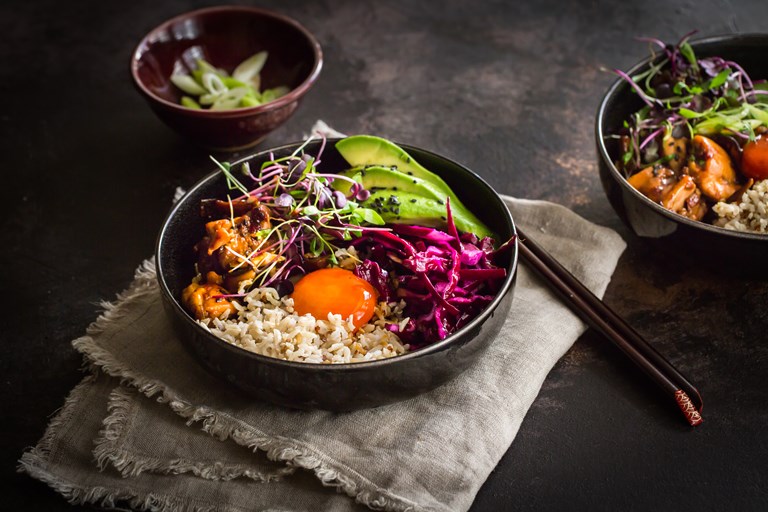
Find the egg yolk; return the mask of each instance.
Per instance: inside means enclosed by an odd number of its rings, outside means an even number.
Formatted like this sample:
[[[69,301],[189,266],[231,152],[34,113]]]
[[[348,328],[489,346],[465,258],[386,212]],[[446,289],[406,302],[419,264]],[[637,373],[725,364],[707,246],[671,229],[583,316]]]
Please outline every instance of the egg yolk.
[[[351,315],[354,326],[358,328],[367,323],[373,315],[377,300],[376,290],[366,281],[356,276],[351,271],[338,268],[326,268],[309,273],[296,283],[291,297],[294,302],[294,310],[300,315],[310,314],[318,319],[326,320],[329,313],[338,314],[346,321]]]

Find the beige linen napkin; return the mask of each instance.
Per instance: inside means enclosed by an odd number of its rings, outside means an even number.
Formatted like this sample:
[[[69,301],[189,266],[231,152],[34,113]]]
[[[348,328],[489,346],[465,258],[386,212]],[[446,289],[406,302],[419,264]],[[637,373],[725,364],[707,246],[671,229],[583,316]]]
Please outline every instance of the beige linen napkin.
[[[74,390],[38,445],[22,456],[20,469],[52,486],[72,502],[157,510],[231,511],[254,510],[351,510],[364,507],[396,511],[467,511],[480,487],[512,442],[547,373],[586,328],[524,265],[520,265],[513,305],[503,329],[487,352],[464,374],[436,390],[407,401],[374,409],[342,414],[288,410],[254,401],[202,369],[180,345],[162,306],[151,260],[139,267],[134,282],[74,344],[96,371]],[[590,223],[565,208],[546,202],[505,198],[516,222],[598,295],[602,296],[625,244],[615,232]]]

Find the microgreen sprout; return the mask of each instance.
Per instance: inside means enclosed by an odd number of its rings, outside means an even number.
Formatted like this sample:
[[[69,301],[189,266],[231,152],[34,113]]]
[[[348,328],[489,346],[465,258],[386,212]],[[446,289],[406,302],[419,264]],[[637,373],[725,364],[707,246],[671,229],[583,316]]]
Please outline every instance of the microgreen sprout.
[[[306,153],[307,146],[314,138],[309,138],[291,154],[277,158],[271,153],[255,172],[250,162],[242,163],[240,177],[253,182],[249,188],[233,174],[231,164],[211,158],[224,175],[230,190],[237,190],[243,195],[234,199],[229,197],[231,224],[235,225],[234,201],[247,197],[253,198],[269,207],[271,227],[254,232],[259,242],[245,255],[227,248],[239,261],[232,271],[249,265],[255,272],[254,285],[262,286],[288,278],[293,273],[306,273],[307,259],[324,258],[334,265],[338,264],[339,240],[348,241],[359,237],[367,230],[382,232],[390,231],[380,214],[359,204],[371,195],[360,183],[345,176],[319,172],[317,166],[326,141],[323,137],[317,156]],[[352,183],[346,194],[330,187],[336,179]],[[274,256],[264,260],[264,253],[270,253]]]

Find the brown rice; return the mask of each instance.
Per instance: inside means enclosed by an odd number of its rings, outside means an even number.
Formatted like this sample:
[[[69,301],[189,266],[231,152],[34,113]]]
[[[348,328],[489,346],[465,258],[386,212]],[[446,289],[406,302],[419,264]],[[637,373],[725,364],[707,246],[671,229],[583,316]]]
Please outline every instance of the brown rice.
[[[401,315],[405,303],[379,303],[370,322],[356,331],[350,319],[344,319],[339,315],[329,314],[327,319],[317,319],[308,314],[301,316],[295,313],[292,299],[285,297],[281,299],[274,288],[256,288],[243,299],[243,304],[234,302],[238,312],[235,318],[209,319],[198,322],[213,334],[229,343],[258,354],[290,361],[314,363],[346,363],[368,361],[392,357],[406,353],[410,346],[402,344],[398,336],[385,327],[390,324],[404,325],[409,320]]]
[[[743,194],[739,202],[730,203],[720,202],[712,207],[719,218],[715,220],[714,225],[733,230],[763,233],[768,233],[768,180],[763,180],[755,183],[747,190]]]

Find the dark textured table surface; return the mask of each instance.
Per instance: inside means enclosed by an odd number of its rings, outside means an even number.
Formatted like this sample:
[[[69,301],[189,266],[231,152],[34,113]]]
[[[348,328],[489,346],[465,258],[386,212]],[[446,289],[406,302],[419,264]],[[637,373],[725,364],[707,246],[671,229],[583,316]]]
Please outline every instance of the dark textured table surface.
[[[699,387],[706,403],[703,427],[689,430],[672,404],[599,335],[589,330],[554,368],[513,444],[476,498],[474,510],[768,510],[767,376],[768,366],[768,285],[763,267],[747,278],[713,274],[679,258],[653,251],[622,226],[605,199],[598,179],[593,137],[594,115],[601,95],[612,79],[600,66],[626,68],[645,55],[646,47],[632,38],[637,34],[675,40],[693,28],[705,35],[766,30],[768,2],[725,0],[622,2],[602,1],[428,2],[290,1],[257,2],[297,18],[316,34],[325,51],[325,66],[319,81],[295,116],[260,146],[298,140],[318,118],[343,131],[375,133],[441,152],[479,172],[500,192],[561,203],[594,222],[614,228],[629,242],[605,298]],[[41,437],[50,415],[80,377],[81,359],[69,345],[97,315],[99,300],[110,300],[131,281],[136,265],[152,254],[156,235],[176,186],[188,186],[211,169],[206,152],[182,140],[157,120],[134,89],[127,70],[130,52],[145,32],[170,16],[208,3],[179,1],[143,2],[5,2],[0,9],[0,89],[3,99],[0,123],[2,234],[2,403],[0,504],[4,510],[67,510],[72,508],[44,485],[15,472],[15,460]]]

